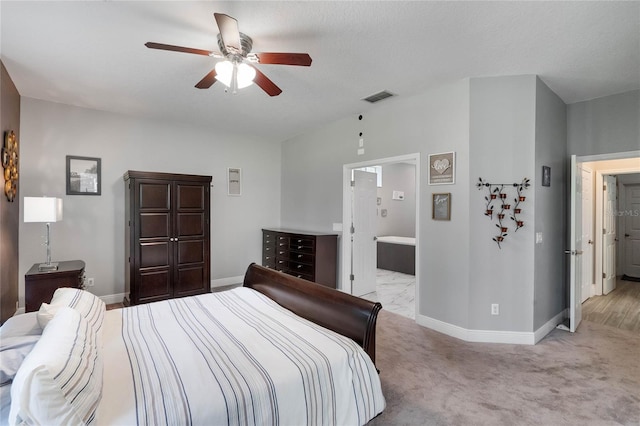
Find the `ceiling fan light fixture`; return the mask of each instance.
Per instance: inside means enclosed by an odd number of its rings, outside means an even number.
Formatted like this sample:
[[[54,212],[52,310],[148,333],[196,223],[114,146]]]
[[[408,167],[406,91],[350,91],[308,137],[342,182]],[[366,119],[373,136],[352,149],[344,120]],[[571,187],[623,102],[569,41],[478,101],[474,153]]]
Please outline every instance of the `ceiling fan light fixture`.
[[[256,74],[256,72],[254,68],[246,64],[242,63],[237,64],[227,60],[218,62],[215,66],[216,79],[228,87],[234,87],[238,89],[244,88],[252,84]],[[234,77],[235,79],[235,86],[234,83]]]

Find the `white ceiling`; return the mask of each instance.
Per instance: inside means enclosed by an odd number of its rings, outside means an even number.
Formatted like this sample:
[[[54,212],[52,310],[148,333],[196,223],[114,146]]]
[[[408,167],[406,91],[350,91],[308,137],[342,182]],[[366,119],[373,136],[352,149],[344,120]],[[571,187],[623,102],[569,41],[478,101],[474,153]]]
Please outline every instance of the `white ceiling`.
[[[261,1],[256,2],[112,1],[4,1],[0,2],[0,55],[21,96],[114,112],[210,126],[222,132],[232,132],[267,140],[282,140],[352,114],[363,113],[374,107],[360,99],[384,89],[405,97],[447,82],[469,77],[536,74],[568,104],[640,88],[640,2],[474,2],[381,1],[377,2]],[[254,52],[308,52],[314,61],[310,68],[259,64],[259,68],[284,91],[280,96],[271,98],[255,85],[232,95],[219,83],[204,91],[193,86],[214,67],[215,59],[203,56],[148,49],[143,44],[150,41],[218,51],[213,12],[226,13],[238,19],[240,30],[254,39]]]

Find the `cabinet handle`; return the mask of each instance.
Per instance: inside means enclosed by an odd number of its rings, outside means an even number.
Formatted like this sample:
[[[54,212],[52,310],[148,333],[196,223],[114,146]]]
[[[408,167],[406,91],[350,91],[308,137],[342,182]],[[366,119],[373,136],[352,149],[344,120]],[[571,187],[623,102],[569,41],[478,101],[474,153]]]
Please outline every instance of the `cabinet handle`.
[[[279,254],[281,255],[285,253],[284,251],[280,251]]]
[[[271,249],[269,248],[265,248],[265,251],[269,251]]]
[[[296,248],[301,249],[303,248],[303,246],[299,246]]]
[[[280,243],[279,246],[284,246],[285,244],[284,243]]]
[[[299,270],[302,266],[303,265],[297,265],[297,267]]]
[[[265,244],[269,244],[270,242],[270,240],[265,240]]]
[[[304,256],[300,254],[298,255],[298,259],[302,258]]]

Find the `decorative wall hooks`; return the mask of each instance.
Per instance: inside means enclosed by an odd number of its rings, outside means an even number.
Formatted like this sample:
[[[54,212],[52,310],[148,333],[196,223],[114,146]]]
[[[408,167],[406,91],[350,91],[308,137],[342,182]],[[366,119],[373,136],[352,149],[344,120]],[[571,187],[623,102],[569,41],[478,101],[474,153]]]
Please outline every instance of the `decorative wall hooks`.
[[[484,215],[493,221],[494,217],[494,203],[500,203],[498,208],[495,209],[495,217],[497,221],[495,225],[499,230],[499,234],[492,238],[497,244],[499,248],[507,235],[509,230],[508,222],[504,222],[507,215],[511,212],[510,218],[515,226],[514,231],[515,232],[524,226],[524,222],[519,216],[522,212],[520,204],[526,200],[526,196],[522,192],[530,186],[530,180],[526,177],[519,183],[489,183],[480,178],[476,185],[479,190],[484,188],[488,191],[485,200]],[[514,188],[516,193],[513,199],[513,206],[507,193],[510,188]]]
[[[1,160],[4,171],[4,180],[5,178],[4,191],[9,202],[13,202],[17,194],[18,176],[18,143],[14,131],[7,131],[5,134],[5,141],[4,146],[1,150]]]

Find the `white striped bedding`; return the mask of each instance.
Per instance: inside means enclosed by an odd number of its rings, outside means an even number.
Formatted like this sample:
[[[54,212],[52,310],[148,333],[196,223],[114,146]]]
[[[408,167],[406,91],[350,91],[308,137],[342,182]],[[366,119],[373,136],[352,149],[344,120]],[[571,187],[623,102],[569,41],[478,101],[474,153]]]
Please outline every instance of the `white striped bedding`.
[[[353,341],[301,318],[288,311],[258,292],[244,287],[228,291],[160,302],[106,312],[103,337],[105,361],[103,395],[97,414],[97,424],[112,425],[188,425],[363,425],[382,411],[385,405],[377,372],[368,355]]]

